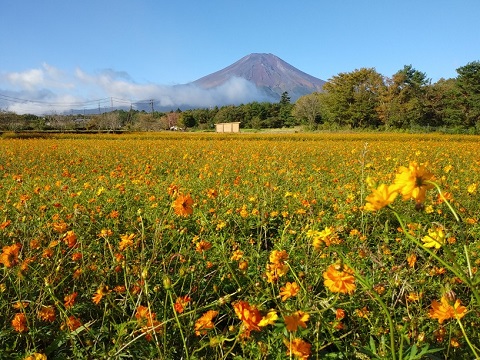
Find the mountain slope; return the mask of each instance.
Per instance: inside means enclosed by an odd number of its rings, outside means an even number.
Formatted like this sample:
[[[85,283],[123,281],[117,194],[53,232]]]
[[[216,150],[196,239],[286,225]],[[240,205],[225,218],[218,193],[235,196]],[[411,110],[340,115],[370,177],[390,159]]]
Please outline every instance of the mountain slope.
[[[273,100],[278,100],[284,91],[288,92],[292,101],[303,95],[317,91],[321,91],[324,81],[303,72],[289,64],[273,54],[255,53],[246,56],[229,66],[223,69],[194,81],[193,84],[202,88],[207,89],[215,88],[224,84],[233,78],[242,78],[254,84],[269,97]]]

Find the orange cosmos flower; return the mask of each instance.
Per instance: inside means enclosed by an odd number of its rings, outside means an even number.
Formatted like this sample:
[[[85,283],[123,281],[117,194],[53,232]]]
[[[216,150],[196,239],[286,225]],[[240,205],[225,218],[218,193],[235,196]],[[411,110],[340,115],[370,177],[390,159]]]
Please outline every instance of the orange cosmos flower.
[[[213,189],[208,189],[207,192],[207,197],[213,199],[217,197],[218,195],[218,194],[217,190]]]
[[[299,338],[295,338],[291,341],[284,339],[284,344],[285,344],[287,348],[287,353],[286,351],[287,356],[294,356],[297,358],[302,359],[306,359],[310,356],[311,350],[311,344]]]
[[[82,326],[82,324],[80,320],[74,316],[69,316],[61,327],[62,331],[63,330],[66,328],[73,332],[74,331],[80,327]]]
[[[29,306],[29,302],[25,301],[17,301],[12,305],[12,307],[17,310],[23,309]]]
[[[131,234],[120,235],[121,240],[118,247],[119,247],[119,250],[122,251],[128,248],[133,247],[134,244],[133,239],[135,238],[135,234],[131,233]]]
[[[181,313],[183,312],[185,308],[191,300],[191,299],[188,295],[186,296],[177,297],[176,302],[175,300],[174,308],[177,313]]]
[[[35,250],[40,248],[41,244],[40,240],[36,239],[34,239],[30,241],[29,245],[32,250]]]
[[[152,338],[151,332],[155,332],[157,333],[161,331],[162,324],[156,319],[156,314],[151,312],[147,307],[141,305],[137,307],[135,316],[138,322],[142,327],[142,332],[147,334],[145,337],[147,341],[150,341]]]
[[[109,291],[108,287],[104,285],[101,285],[96,291],[94,295],[92,297],[92,302],[96,304],[99,304],[101,300]]]
[[[196,243],[196,252],[201,253],[208,250],[212,247],[212,244],[209,242],[202,240],[200,242]]]
[[[16,313],[12,321],[11,320],[11,324],[15,331],[20,333],[27,332],[28,330],[26,317],[24,313]]]
[[[170,196],[174,196],[178,194],[179,189],[177,185],[173,184],[172,184],[168,187],[167,191]]]
[[[11,220],[7,220],[1,223],[0,224],[0,230],[4,229],[11,224]]]
[[[307,327],[306,323],[309,319],[310,315],[302,311],[297,311],[292,314],[292,315],[284,317],[285,324],[288,331],[296,331],[299,326],[305,328]]]
[[[74,293],[65,296],[64,299],[64,304],[65,308],[69,309],[70,308],[75,304],[76,296],[77,298],[78,294],[77,292],[72,292]]]
[[[346,265],[333,264],[329,266],[323,274],[324,284],[330,291],[338,293],[346,293],[351,294],[355,291],[356,287],[355,283],[355,279],[353,275],[354,271]]]
[[[19,252],[22,247],[21,243],[17,243],[12,245],[3,247],[3,251],[0,255],[0,261],[4,266],[8,268],[12,267],[18,263],[18,258]]]
[[[240,260],[243,257],[244,253],[242,250],[235,250],[234,252],[233,250],[232,256],[230,258],[231,260],[236,261]]]
[[[280,264],[284,262],[286,260],[288,260],[288,253],[284,250],[281,251],[277,250],[273,250],[270,254],[269,259],[271,263],[276,264]]]
[[[72,261],[78,261],[82,259],[83,258],[83,254],[79,252],[74,252],[76,253],[73,253],[71,257],[72,259]]]
[[[57,223],[53,223],[52,226],[54,230],[55,231],[59,233],[63,233],[67,230],[68,226],[64,221]]]
[[[395,179],[393,188],[401,193],[403,197],[403,200],[407,200],[411,198],[416,200],[417,203],[422,203],[425,199],[427,190],[433,188],[433,185],[426,182],[434,179],[433,174],[426,170],[426,169],[423,165],[419,165],[415,162],[410,162],[409,167],[400,167]]]
[[[377,211],[390,204],[394,201],[398,194],[398,192],[395,185],[388,186],[382,183],[377,189],[372,189],[372,194],[366,198],[367,203],[364,208],[370,211]]]
[[[410,268],[413,268],[415,265],[417,260],[417,256],[415,254],[411,254],[407,256],[407,262]]]
[[[289,268],[287,264],[283,261],[288,260],[288,253],[284,250],[281,251],[277,250],[273,250],[270,254],[269,259],[270,263],[266,265],[266,271],[267,281],[270,283],[277,281],[279,277],[283,276],[288,273]]]
[[[233,304],[233,307],[236,314],[242,322],[242,327],[246,330],[245,333],[248,338],[250,331],[260,331],[260,327],[259,324],[262,319],[262,316],[260,312],[256,307],[249,304],[248,302],[240,300]]]
[[[181,194],[179,194],[175,201],[174,201],[172,205],[174,209],[175,214],[179,216],[186,217],[192,214],[193,212],[193,200],[190,195],[190,194],[185,195]]]
[[[108,216],[112,219],[114,219],[118,218],[120,214],[118,210],[112,210]]]
[[[287,282],[284,287],[281,287],[280,290],[281,290],[279,294],[282,298],[282,301],[286,301],[288,298],[296,296],[300,290],[300,288],[296,282],[290,283],[292,282]]]
[[[113,231],[110,229],[102,229],[100,233],[96,236],[101,237],[105,238],[113,235]]]
[[[248,262],[246,261],[240,261],[238,264],[238,268],[243,271],[248,269]]]
[[[207,330],[214,328],[214,324],[212,320],[218,315],[218,311],[210,310],[205,313],[196,321],[194,326],[195,332],[197,336],[203,335],[207,333]]]
[[[53,322],[54,321],[56,317],[55,310],[53,306],[43,306],[38,312],[37,314],[38,318],[44,321],[51,322]]]
[[[72,248],[76,246],[77,242],[77,237],[73,230],[69,230],[71,231],[67,231],[63,239],[66,245],[70,248]]]
[[[456,299],[454,304],[452,306],[446,295],[443,295],[439,303],[438,301],[434,300],[432,301],[431,308],[429,312],[429,317],[433,318],[438,319],[440,325],[446,320],[453,318],[460,319],[465,316],[467,312],[467,308],[461,305],[460,299]]]

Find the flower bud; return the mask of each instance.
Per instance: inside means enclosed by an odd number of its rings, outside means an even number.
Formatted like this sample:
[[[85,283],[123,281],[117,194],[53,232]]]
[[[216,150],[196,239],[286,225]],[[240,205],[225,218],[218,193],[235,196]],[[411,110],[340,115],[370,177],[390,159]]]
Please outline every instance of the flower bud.
[[[170,290],[171,288],[171,282],[170,278],[166,275],[164,275],[163,278],[163,285],[166,290]]]

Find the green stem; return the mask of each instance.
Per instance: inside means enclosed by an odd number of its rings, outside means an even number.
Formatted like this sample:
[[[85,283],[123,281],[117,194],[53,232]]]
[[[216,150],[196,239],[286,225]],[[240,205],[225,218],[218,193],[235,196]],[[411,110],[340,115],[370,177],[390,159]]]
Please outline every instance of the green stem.
[[[396,217],[400,224],[406,237],[412,241],[418,246],[420,247],[436,260],[443,266],[454,274],[466,284],[468,285],[474,295],[476,300],[479,305],[480,303],[480,296],[478,292],[472,283],[470,278],[463,273],[460,269],[456,268],[456,265],[451,265],[439,256],[433,251],[425,246],[417,239],[408,233],[408,232],[403,221],[397,212],[391,208]]]
[[[475,355],[475,359],[479,360],[480,358],[480,357],[475,349],[475,348],[468,337],[462,323],[460,319],[457,318],[457,321],[460,327],[464,337],[473,353]]]
[[[175,318],[176,321],[179,329],[181,338],[183,343],[185,353],[185,357],[187,360],[189,359],[188,348],[186,342],[185,337],[183,333],[181,324],[178,317],[177,313],[175,309],[174,303],[171,290],[169,289],[168,288],[167,292],[169,296],[170,301]]]
[[[355,277],[357,278],[364,288],[368,290],[368,294],[374,298],[380,305],[387,319],[389,326],[389,330],[391,359],[396,360],[395,332],[394,324],[391,316],[390,315],[391,310],[389,310],[385,303],[368,282],[368,281],[357,272],[355,272]]]
[[[432,181],[427,181],[425,182],[435,186],[441,198],[445,203],[448,207],[454,216],[457,222],[460,222],[460,219],[458,215],[452,206],[449,202],[444,196],[438,184]]]

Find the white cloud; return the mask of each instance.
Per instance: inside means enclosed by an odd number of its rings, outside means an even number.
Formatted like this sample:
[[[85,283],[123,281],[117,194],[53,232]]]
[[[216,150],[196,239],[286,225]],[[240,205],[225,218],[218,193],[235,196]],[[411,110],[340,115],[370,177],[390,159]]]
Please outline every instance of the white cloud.
[[[44,79],[43,72],[41,69],[31,69],[21,73],[17,72],[10,73],[5,76],[5,80],[9,82],[14,88],[24,89],[27,90],[31,90],[35,89],[38,85],[43,83]]]
[[[48,64],[44,63],[40,68],[26,70],[22,72],[0,73],[0,109],[22,113],[34,113],[39,114],[56,112],[62,113],[71,109],[90,109],[99,106],[99,98],[106,102],[105,107],[110,106],[108,98],[128,100],[123,105],[129,102],[134,103],[139,101],[153,99],[157,106],[174,108],[189,105],[195,107],[205,107],[244,103],[257,100],[265,100],[255,85],[242,78],[233,78],[219,87],[206,90],[192,84],[168,86],[150,83],[140,84],[132,80],[128,73],[108,69],[92,74],[78,68],[71,73],[66,72]]]

